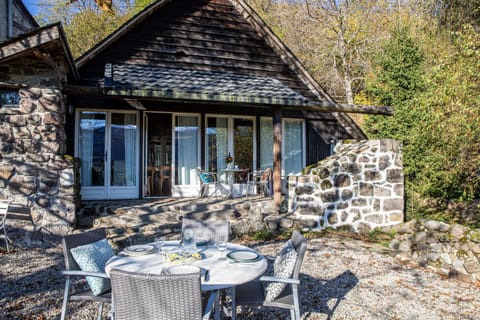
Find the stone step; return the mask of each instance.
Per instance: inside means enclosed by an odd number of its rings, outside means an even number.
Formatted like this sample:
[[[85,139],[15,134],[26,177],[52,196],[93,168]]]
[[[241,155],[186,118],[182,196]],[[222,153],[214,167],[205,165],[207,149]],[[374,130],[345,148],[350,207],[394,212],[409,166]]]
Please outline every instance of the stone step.
[[[84,202],[77,225],[87,228],[106,228],[109,239],[114,247],[123,247],[127,245],[150,242],[157,236],[169,238],[180,238],[181,222],[184,217],[196,220],[227,220],[231,222],[232,230],[232,236],[255,231],[264,227],[263,221],[265,213],[272,211],[273,204],[270,198],[250,197],[252,198],[240,198],[228,199],[222,198],[190,199],[131,200],[113,201],[92,201]]]

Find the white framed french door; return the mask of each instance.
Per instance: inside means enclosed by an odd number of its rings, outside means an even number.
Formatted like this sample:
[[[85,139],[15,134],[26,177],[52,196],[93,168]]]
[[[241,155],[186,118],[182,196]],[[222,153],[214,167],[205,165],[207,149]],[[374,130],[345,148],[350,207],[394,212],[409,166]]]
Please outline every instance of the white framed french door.
[[[86,200],[119,199],[133,199],[138,198],[139,192],[139,116],[137,111],[87,110],[79,109],[76,114],[75,155],[80,158],[81,162],[80,174],[82,198]]]
[[[172,168],[173,176],[172,195],[175,197],[187,197],[198,196],[199,191],[198,168],[200,165],[201,145],[200,130],[201,132],[200,118],[200,114],[177,113],[173,113],[172,148],[172,153],[173,163]]]
[[[256,131],[255,117],[218,115],[212,115],[210,114],[206,116],[205,141],[205,156],[206,170],[218,172],[221,175],[221,170],[226,168],[227,164],[225,160],[227,156],[231,156],[233,160],[233,165],[245,170],[255,170],[256,166],[256,140],[255,129]]]

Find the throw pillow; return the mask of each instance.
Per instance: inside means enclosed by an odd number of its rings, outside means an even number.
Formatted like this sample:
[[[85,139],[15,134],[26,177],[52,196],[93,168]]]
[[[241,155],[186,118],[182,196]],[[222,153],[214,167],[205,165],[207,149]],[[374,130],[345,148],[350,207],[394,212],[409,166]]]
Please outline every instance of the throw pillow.
[[[106,264],[109,259],[114,256],[114,252],[110,245],[106,239],[102,239],[102,240],[73,248],[70,250],[73,257],[83,272],[84,271],[99,272],[104,273]],[[97,277],[85,277],[94,295],[97,296],[110,290],[111,288],[109,279]]]
[[[273,270],[274,268],[273,275],[274,277],[283,278],[290,278],[292,275],[298,255],[295,249],[292,244],[291,240],[289,240],[276,258],[274,263]],[[272,301],[278,297],[285,288],[287,284],[286,283],[272,282],[265,287],[266,293],[265,301]]]

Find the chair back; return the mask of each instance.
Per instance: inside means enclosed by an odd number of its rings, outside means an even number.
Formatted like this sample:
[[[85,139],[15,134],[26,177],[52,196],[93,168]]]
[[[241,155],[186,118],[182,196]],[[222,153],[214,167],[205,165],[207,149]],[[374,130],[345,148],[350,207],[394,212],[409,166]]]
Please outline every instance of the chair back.
[[[64,236],[62,240],[64,257],[65,259],[65,266],[66,270],[80,270],[80,268],[73,257],[70,251],[73,248],[95,242],[106,238],[106,233],[104,228],[100,228],[89,231],[83,233]]]
[[[9,203],[5,201],[0,201],[0,230],[3,225],[4,227],[5,222],[7,218],[8,209],[9,205]]]
[[[172,320],[198,320],[202,319],[202,304],[201,295],[200,272],[194,273],[175,275],[164,275],[142,274],[124,271],[116,269],[112,269],[110,273],[112,289],[112,296],[114,308],[114,316],[115,320],[129,320],[134,319],[151,320],[155,319]]]
[[[293,280],[294,279],[299,279],[300,270],[301,268],[306,250],[307,244],[305,237],[296,230],[294,230],[292,234],[292,236],[291,241],[294,248],[297,253],[297,257],[292,275]]]
[[[199,221],[187,218],[183,218],[182,225],[182,233],[187,228],[192,228],[196,239],[210,240],[217,241],[229,241],[230,225],[229,221]]]

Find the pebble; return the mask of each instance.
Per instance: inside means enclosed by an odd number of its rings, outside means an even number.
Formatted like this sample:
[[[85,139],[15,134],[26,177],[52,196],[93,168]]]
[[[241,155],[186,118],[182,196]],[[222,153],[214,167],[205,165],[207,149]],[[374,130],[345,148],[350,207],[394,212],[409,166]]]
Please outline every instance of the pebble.
[[[480,287],[478,283],[466,283],[439,275],[428,269],[421,268],[408,261],[403,261],[391,255],[372,244],[339,236],[334,236],[308,240],[308,248],[301,271],[301,290],[302,319],[322,320],[327,319],[388,319],[409,320],[414,319],[445,320],[478,319],[480,312]],[[60,272],[64,267],[61,246],[57,245],[50,248],[36,248],[32,249],[16,248],[12,253],[0,252],[0,319],[51,319],[60,317],[64,282]],[[245,309],[238,319],[289,319],[289,312],[273,308]],[[95,304],[72,302],[69,305],[69,319],[95,319],[97,309]],[[264,254],[273,255],[279,251],[283,244],[278,242],[252,243],[250,245]],[[109,308],[105,308],[105,319]]]

